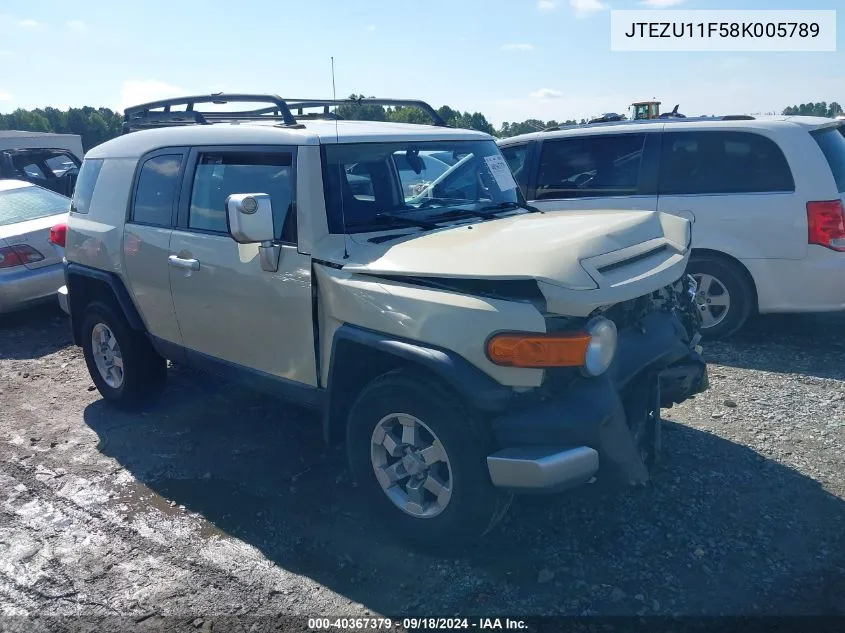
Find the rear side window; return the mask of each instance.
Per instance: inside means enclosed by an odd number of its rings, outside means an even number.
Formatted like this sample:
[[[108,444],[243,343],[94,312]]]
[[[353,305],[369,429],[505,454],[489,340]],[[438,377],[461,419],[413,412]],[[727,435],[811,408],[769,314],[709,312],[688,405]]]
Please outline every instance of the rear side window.
[[[69,207],[69,199],[55,192],[33,185],[8,190],[0,191],[0,226],[18,223],[67,212]]]
[[[70,211],[76,213],[85,214],[89,212],[90,206],[96,183],[103,165],[103,159],[86,159],[80,169],[74,191]]]
[[[821,149],[830,167],[836,183],[839,193],[845,192],[845,137],[841,134],[845,134],[845,127],[842,127],[811,133]]]
[[[784,155],[775,142],[759,134],[744,132],[705,131],[701,132],[668,132],[663,135],[660,180],[659,188],[662,195],[754,193],[763,192],[790,192],[795,190],[793,177]]]
[[[551,199],[637,195],[645,138],[644,134],[588,136],[549,140],[543,143],[537,185],[537,199]]]
[[[292,152],[212,152],[199,155],[194,176],[188,224],[191,229],[221,233],[228,233],[226,202],[228,196],[239,193],[264,193],[270,196],[274,217],[274,228],[277,239],[295,243],[295,215],[292,211],[293,195]],[[287,210],[286,226],[282,227],[282,215]]]
[[[174,204],[179,186],[179,177],[182,160],[182,154],[156,156],[145,161],[140,171],[137,182],[133,208],[132,219],[135,223],[166,227],[172,226]]]

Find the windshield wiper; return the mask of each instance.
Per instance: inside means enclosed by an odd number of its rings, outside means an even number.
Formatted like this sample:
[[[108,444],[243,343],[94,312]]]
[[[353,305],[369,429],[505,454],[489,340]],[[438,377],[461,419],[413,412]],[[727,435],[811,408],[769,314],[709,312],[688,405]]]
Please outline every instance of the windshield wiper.
[[[499,213],[506,211],[520,209],[526,209],[530,212],[533,212],[531,207],[514,202],[503,202],[482,207],[477,209],[457,208],[448,210],[431,218],[435,220],[442,218],[468,217],[477,216],[485,219],[494,218]]]
[[[440,228],[436,223],[431,222],[410,217],[404,214],[398,214],[390,212],[379,212],[369,221],[348,224],[349,227],[377,226],[379,220],[383,221],[385,224],[395,226],[412,226],[421,228],[427,230],[432,230]]]
[[[536,207],[526,204],[514,202],[505,202],[494,205],[487,206],[481,208],[480,211],[501,211],[520,208],[532,213],[543,213],[543,211]]]

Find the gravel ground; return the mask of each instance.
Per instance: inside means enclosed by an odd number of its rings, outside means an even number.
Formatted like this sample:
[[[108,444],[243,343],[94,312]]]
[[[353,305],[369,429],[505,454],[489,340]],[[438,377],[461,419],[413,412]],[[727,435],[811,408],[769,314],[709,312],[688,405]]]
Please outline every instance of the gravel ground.
[[[363,615],[718,614],[845,614],[845,458],[845,349],[842,316],[760,318],[734,340],[708,346],[712,390],[665,413],[665,460],[649,489],[619,492],[588,487],[558,496],[517,498],[500,529],[458,560],[418,555],[389,539],[360,509],[340,451],[325,449],[316,420],[275,400],[175,367],[164,399],[153,411],[135,417],[106,408],[91,383],[79,350],[70,346],[67,322],[56,310],[44,309],[0,321],[0,614],[172,616],[198,630],[208,630],[215,617],[243,614]]]

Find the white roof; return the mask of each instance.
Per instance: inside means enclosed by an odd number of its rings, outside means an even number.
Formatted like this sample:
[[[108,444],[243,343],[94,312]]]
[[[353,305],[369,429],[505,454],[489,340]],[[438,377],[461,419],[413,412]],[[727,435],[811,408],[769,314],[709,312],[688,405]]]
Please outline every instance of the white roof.
[[[502,139],[498,144],[505,146],[509,144],[543,139],[584,135],[640,132],[651,132],[663,130],[678,130],[719,129],[723,130],[738,129],[765,129],[772,130],[786,126],[797,125],[812,129],[841,125],[842,121],[821,117],[773,115],[761,115],[752,119],[724,120],[718,117],[710,118],[702,118],[694,117],[668,120],[628,121],[582,125],[546,132],[534,132]]]
[[[362,121],[333,121],[312,120],[303,122],[303,128],[293,128],[267,122],[239,122],[165,127],[128,133],[97,146],[86,153],[86,158],[135,158],[155,149],[166,147],[200,145],[312,145],[337,143],[454,140],[480,140],[493,139],[488,135],[479,131],[425,125]]]
[[[29,182],[13,179],[0,179],[0,192],[10,190],[27,187],[36,186]]]

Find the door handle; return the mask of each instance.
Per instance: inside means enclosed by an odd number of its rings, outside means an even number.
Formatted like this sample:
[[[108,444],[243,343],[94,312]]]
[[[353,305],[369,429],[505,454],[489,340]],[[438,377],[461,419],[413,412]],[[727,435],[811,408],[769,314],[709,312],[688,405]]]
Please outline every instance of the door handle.
[[[196,259],[184,259],[174,255],[169,255],[168,262],[171,267],[192,271],[198,271],[200,268],[200,262]]]

